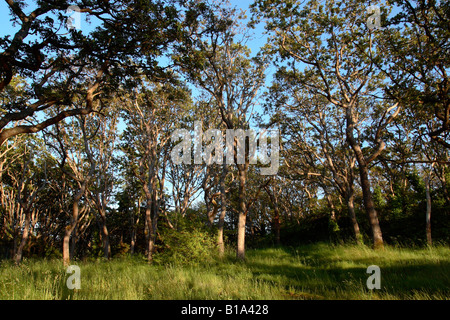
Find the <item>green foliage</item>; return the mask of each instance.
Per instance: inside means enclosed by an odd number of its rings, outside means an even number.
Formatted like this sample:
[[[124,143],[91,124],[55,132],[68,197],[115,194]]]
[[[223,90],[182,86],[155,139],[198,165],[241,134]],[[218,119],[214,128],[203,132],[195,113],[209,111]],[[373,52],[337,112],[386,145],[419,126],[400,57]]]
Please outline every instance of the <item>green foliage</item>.
[[[384,239],[387,244],[409,246],[426,246],[426,234],[425,229],[426,225],[425,216],[426,209],[425,196],[413,191],[404,192],[386,199],[379,188],[375,188],[375,192],[380,223]],[[281,244],[295,246],[320,242],[345,243],[354,241],[354,233],[350,218],[345,207],[336,212],[336,221],[331,220],[325,209],[316,208],[309,214],[304,216],[293,222],[286,221],[281,227]],[[431,225],[433,243],[450,244],[450,209],[437,193],[432,195],[433,200],[432,204]],[[357,220],[359,224],[361,235],[364,239],[364,243],[369,243],[371,232],[363,207],[357,207],[356,212]]]
[[[167,266],[155,265],[149,266],[141,256],[115,259],[108,261],[98,259],[77,263],[81,273],[81,290],[68,290],[65,284],[68,276],[59,260],[26,260],[19,268],[9,261],[0,261],[0,299],[22,300],[27,299],[62,300],[72,299],[118,300],[172,299],[189,300],[243,299],[262,300],[361,299],[445,300],[449,298],[448,276],[450,269],[450,248],[442,246],[419,249],[393,247],[387,246],[382,252],[372,250],[364,246],[342,245],[330,245],[322,243],[292,247],[268,248],[248,251],[246,263],[239,263],[226,259],[209,264]],[[381,290],[370,291],[366,288],[367,267],[374,264],[381,267]]]
[[[53,35],[53,20],[47,14],[65,9],[65,5],[37,2],[41,13],[29,22],[30,31],[40,43],[33,44],[27,34],[16,44],[6,37],[0,40],[0,47],[11,57],[4,61],[6,75],[0,84],[0,112],[4,119],[0,133],[20,128],[19,133],[38,132],[52,123],[58,123],[58,129],[29,136],[0,141],[0,169],[2,205],[0,209],[0,257],[10,258],[24,228],[21,207],[37,187],[45,185],[30,206],[37,214],[23,257],[61,258],[61,240],[69,223],[73,194],[79,190],[78,180],[69,176],[72,163],[82,173],[88,172],[87,146],[81,138],[81,124],[74,119],[63,121],[56,115],[77,115],[82,109],[66,114],[68,108],[81,108],[90,101],[95,112],[86,126],[96,168],[81,203],[91,224],[83,231],[81,219],[74,250],[76,259],[97,258],[103,255],[100,233],[94,219],[97,211],[87,206],[109,181],[115,181],[114,189],[104,188],[110,243],[113,256],[124,259],[116,264],[103,265],[105,274],[116,267],[123,272],[137,270],[142,273],[136,278],[121,277],[122,281],[141,281],[150,275],[157,277],[164,266],[172,277],[139,288],[127,297],[162,298],[172,297],[270,298],[283,296],[252,280],[254,272],[260,281],[280,281],[276,291],[291,285],[294,297],[341,297],[330,289],[341,284],[343,269],[360,264],[350,259],[351,254],[374,257],[357,249],[308,247],[294,253],[284,249],[255,251],[247,267],[217,263],[216,235],[206,224],[208,202],[203,209],[187,208],[187,217],[169,216],[173,226],[161,219],[157,229],[155,264],[150,271],[142,268],[141,261],[127,261],[133,240],[136,257],[146,251],[143,214],[145,181],[154,180],[152,202],[156,213],[165,213],[173,205],[167,181],[175,193],[187,192],[182,176],[205,181],[202,187],[218,192],[217,175],[209,177],[193,174],[189,166],[176,169],[170,161],[169,133],[178,128],[190,128],[193,121],[200,119],[209,127],[250,125],[244,119],[265,79],[266,54],[276,60],[277,73],[266,104],[272,118],[271,125],[280,125],[283,136],[283,159],[278,181],[282,244],[295,246],[320,242],[340,243],[353,239],[353,232],[345,201],[346,194],[354,194],[356,215],[364,240],[369,242],[371,230],[364,209],[355,166],[344,124],[354,117],[344,117],[350,109],[341,107],[349,95],[356,107],[354,118],[365,119],[357,125],[357,139],[368,159],[372,147],[384,140],[386,148],[368,168],[376,207],[384,239],[388,245],[425,245],[426,175],[431,177],[432,212],[431,217],[433,243],[450,244],[450,169],[448,165],[448,128],[449,84],[446,72],[448,64],[443,43],[448,40],[448,11],[445,5],[409,7],[398,1],[392,2],[404,9],[391,19],[385,18],[391,5],[384,6],[383,31],[366,30],[367,3],[362,1],[339,2],[256,0],[252,8],[257,19],[264,21],[270,37],[263,54],[253,58],[241,32],[241,14],[219,3],[209,6],[198,0],[177,8],[176,2],[144,0],[132,5],[127,1],[103,1],[96,9],[87,3],[93,18],[115,11],[110,23],[102,23],[90,34],[74,31]],[[261,248],[274,242],[273,214],[269,199],[257,192],[264,180],[250,168],[246,190],[248,210],[246,248]],[[227,214],[224,233],[235,243],[239,193],[232,166],[226,182]],[[387,98],[401,103],[403,109],[394,122],[388,122]],[[195,267],[211,266],[231,278],[220,278],[211,273],[199,282]],[[322,289],[310,288],[310,266],[320,265]],[[2,289],[24,288],[18,296],[30,294],[25,285],[0,272],[7,281]],[[36,266],[29,262],[17,276],[51,285],[46,279],[27,273]],[[330,219],[330,204],[319,198],[324,187],[332,196],[337,220]],[[117,134],[116,121],[123,120],[120,149],[107,139]],[[173,54],[171,68],[161,67],[159,57],[168,50]],[[67,292],[59,293],[60,287],[51,287],[44,298],[68,298]],[[205,97],[195,100],[191,97],[191,84],[203,88]],[[384,259],[397,260],[403,253],[388,250]],[[411,165],[424,160],[437,159],[433,167]],[[338,260],[332,268],[326,267],[326,253]],[[103,286],[94,282],[94,295],[101,294]],[[347,257],[348,265],[339,263],[339,253]],[[427,271],[442,270],[427,261]],[[86,268],[93,276],[98,265],[92,264]],[[64,280],[54,265],[49,272]],[[186,290],[184,295],[175,292],[179,284]],[[168,291],[156,292],[152,286],[162,286]],[[403,269],[393,263],[388,264],[395,272]],[[319,257],[310,252],[311,248],[320,250]],[[38,273],[46,267],[44,262],[36,268]],[[122,106],[119,120],[113,114]],[[89,87],[95,99],[87,99]],[[423,140],[426,132],[432,137],[430,141]],[[96,90],[90,79],[95,79],[99,86]],[[300,261],[298,252],[309,256]],[[10,13],[17,19],[18,7]],[[178,77],[172,67],[185,74]],[[278,265],[286,257],[288,266]],[[216,288],[209,287],[207,281],[215,282]],[[423,37],[425,27],[431,36]],[[336,277],[325,275],[330,270]]]
[[[158,250],[154,257],[154,261],[161,264],[165,264],[188,265],[212,262],[217,254],[216,242],[214,233],[205,226],[203,222],[195,218],[178,218],[175,224],[177,226],[172,229],[166,224],[161,224],[158,240]]]

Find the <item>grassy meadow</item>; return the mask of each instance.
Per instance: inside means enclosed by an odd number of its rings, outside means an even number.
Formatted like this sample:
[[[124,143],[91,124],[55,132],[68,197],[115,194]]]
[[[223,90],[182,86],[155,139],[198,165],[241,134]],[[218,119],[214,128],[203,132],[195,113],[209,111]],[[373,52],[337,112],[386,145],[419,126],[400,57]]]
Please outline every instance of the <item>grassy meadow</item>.
[[[265,300],[314,299],[397,299],[407,300],[450,299],[450,248],[443,246],[428,248],[407,248],[387,247],[379,252],[363,246],[345,245],[333,245],[320,243],[295,247],[285,247],[248,250],[246,262],[237,262],[232,251],[222,260],[216,259],[207,263],[200,262],[188,265],[170,265],[154,264],[149,266],[141,256],[118,258],[107,261],[101,259],[73,262],[81,269],[81,290],[69,290],[66,285],[66,280],[70,275],[65,273],[61,260],[27,259],[19,267],[6,260],[1,262],[0,271],[0,299],[43,299],[47,300],[86,299],[96,300],[111,299],[155,300],[162,299],[190,300],[194,299],[223,300],[228,299],[239,300],[260,299]],[[366,286],[367,279],[370,275],[365,272],[370,265],[378,265],[381,270],[381,289],[369,290]]]

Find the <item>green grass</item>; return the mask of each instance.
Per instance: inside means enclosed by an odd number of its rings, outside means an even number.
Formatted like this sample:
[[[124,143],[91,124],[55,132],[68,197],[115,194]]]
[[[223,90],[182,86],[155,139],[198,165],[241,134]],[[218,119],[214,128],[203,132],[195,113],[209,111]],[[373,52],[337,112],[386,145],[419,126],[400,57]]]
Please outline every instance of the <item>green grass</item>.
[[[66,286],[67,275],[60,261],[52,260],[27,260],[17,267],[7,260],[0,263],[0,299],[185,299],[243,299],[282,300],[291,299],[450,299],[450,248],[444,246],[429,248],[402,248],[388,247],[382,251],[374,251],[369,248],[350,245],[341,245],[315,244],[293,248],[274,248],[251,250],[247,251],[247,259],[245,263],[235,261],[232,252],[223,260],[193,266],[185,265],[149,265],[140,257],[115,259],[111,261],[96,260],[76,263],[81,269],[81,290],[69,290]],[[381,290],[368,290],[365,282],[370,275],[365,271],[369,265],[378,265],[381,269]]]

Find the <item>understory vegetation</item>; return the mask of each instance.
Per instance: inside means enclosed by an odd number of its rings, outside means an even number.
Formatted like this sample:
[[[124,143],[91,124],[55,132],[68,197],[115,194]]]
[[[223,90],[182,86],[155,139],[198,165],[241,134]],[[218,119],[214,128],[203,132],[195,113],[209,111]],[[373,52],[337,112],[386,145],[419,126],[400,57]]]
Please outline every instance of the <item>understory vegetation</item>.
[[[450,228],[450,1],[434,0],[389,1],[281,0],[226,1],[208,0],[127,0],[69,1],[1,0],[0,54],[0,299],[450,299]],[[381,271],[381,289],[367,287],[369,266],[378,266]],[[73,266],[81,268],[81,289],[71,289],[66,282]]]
[[[450,293],[450,249],[442,245],[431,248],[404,248],[387,246],[383,251],[375,251],[365,246],[349,245],[332,245],[324,243],[296,246],[248,250],[246,263],[235,260],[233,252],[227,252],[223,259],[208,259],[195,264],[163,262],[163,260],[150,266],[143,255],[128,256],[107,261],[102,258],[76,262],[81,272],[81,288],[77,290],[69,290],[66,285],[68,275],[59,260],[45,259],[27,259],[19,267],[8,261],[2,261],[0,272],[0,299],[200,299],[308,299],[447,299]],[[381,290],[368,290],[365,282],[369,276],[366,272],[368,265],[379,265],[381,272]]]

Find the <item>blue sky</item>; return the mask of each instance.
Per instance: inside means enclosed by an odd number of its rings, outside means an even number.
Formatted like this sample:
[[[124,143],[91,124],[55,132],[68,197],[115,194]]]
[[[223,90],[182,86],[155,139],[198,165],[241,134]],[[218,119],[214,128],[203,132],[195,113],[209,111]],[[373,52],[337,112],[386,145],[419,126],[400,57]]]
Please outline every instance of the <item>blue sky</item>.
[[[3,1],[0,0],[0,37],[7,35],[14,36],[15,32],[19,26],[13,27],[10,21],[9,9],[7,4]],[[255,29],[251,30],[252,37],[247,44],[247,45],[251,50],[253,54],[256,54],[259,50],[266,42],[266,37],[264,34],[264,25],[258,25]],[[231,5],[246,11],[248,19],[251,14],[249,8],[249,7],[253,2],[255,0],[230,0]],[[82,24],[81,28],[82,32],[89,32],[94,26],[94,22],[90,25],[85,21],[83,16],[81,23]],[[271,75],[272,75],[275,67],[269,67],[267,74],[267,78],[266,82],[269,86],[272,79]],[[26,11],[28,14],[33,8],[31,5]],[[62,33],[67,32],[64,30],[59,31]],[[35,2],[29,1],[31,3]]]
[[[13,27],[10,21],[9,7],[5,1],[0,1],[0,36],[10,35],[14,35],[14,30],[17,30],[17,26]],[[254,29],[255,34],[254,39],[249,42],[248,44],[252,51],[252,53],[256,53],[260,47],[264,45],[265,41],[265,38],[263,34],[264,29],[263,26],[259,26],[255,31]],[[250,12],[249,7],[253,2],[253,0],[231,0],[230,2],[232,6],[235,6],[244,10],[247,11],[247,16],[250,16]],[[24,11],[31,12],[33,8],[34,1],[27,1],[31,5]],[[82,21],[83,25],[83,28],[90,29],[88,24],[84,21]]]
[[[11,17],[9,13],[9,8],[5,1],[0,1],[0,38],[8,34],[12,38],[19,27],[19,25],[13,26],[11,20],[10,22]],[[247,42],[247,46],[250,48],[253,55],[257,53],[261,47],[265,44],[266,40],[266,36],[264,34],[264,26],[260,24],[255,29],[250,31],[251,39]],[[250,12],[249,7],[253,2],[255,0],[232,0],[228,2],[232,5],[245,11],[249,20],[250,17]],[[86,22],[85,18],[85,14],[82,14],[81,23],[81,32],[87,33],[95,27],[94,23],[90,23]],[[25,9],[25,13],[31,12],[34,8],[34,1],[26,1],[31,5]],[[62,33],[66,32],[65,28],[60,30],[61,34]],[[27,39],[32,39],[32,36],[28,36]],[[68,18],[71,15],[67,14]]]
[[[0,38],[8,34],[12,38],[17,30],[19,29],[19,25],[14,26],[10,20],[11,19],[9,7],[5,1],[0,1]],[[250,30],[250,34],[251,36],[246,45],[251,49],[252,55],[256,55],[260,49],[266,43],[266,37],[264,34],[264,25],[259,25],[254,29]],[[228,2],[232,5],[245,11],[249,20],[251,15],[249,7],[253,2],[255,0],[232,0]],[[86,34],[96,27],[94,21],[90,23],[86,21],[86,14],[81,14],[81,31]],[[30,5],[24,10],[26,14],[30,13],[35,7],[35,1],[26,1]],[[267,79],[267,85],[269,85],[271,81],[271,74],[273,71],[270,67],[267,72],[268,76]],[[64,25],[60,30],[59,33],[63,34],[67,31]],[[193,88],[193,93],[195,97],[198,93],[197,90]],[[28,35],[27,40],[33,39],[33,35]],[[64,14],[68,17],[72,15],[69,14]],[[162,61],[166,60],[162,57]]]

